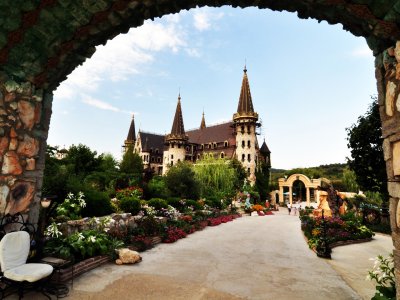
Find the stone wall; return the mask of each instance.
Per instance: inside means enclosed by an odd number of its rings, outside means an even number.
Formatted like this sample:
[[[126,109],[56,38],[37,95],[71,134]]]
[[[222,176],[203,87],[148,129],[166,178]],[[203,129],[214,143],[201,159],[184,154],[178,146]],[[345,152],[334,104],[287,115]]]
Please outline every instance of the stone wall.
[[[382,132],[384,140],[383,147],[388,179],[388,189],[390,197],[390,211],[393,243],[395,248],[394,254],[396,270],[395,272],[396,278],[400,278],[400,206],[399,202],[400,196],[400,41],[398,41],[395,46],[388,49],[376,57],[375,63],[378,92],[378,98],[382,123]],[[400,281],[397,279],[397,296],[400,300]]]
[[[0,74],[0,161],[1,165],[0,186],[0,215],[22,212],[30,222],[36,223],[38,218],[45,157],[46,143],[51,112],[52,96],[39,89],[35,89],[35,86],[28,82],[18,83],[12,80],[3,74]]]

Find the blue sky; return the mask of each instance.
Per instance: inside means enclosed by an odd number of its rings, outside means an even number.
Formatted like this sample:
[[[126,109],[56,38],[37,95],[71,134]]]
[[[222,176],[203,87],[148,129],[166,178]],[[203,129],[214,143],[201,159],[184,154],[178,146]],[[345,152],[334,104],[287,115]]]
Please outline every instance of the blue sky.
[[[302,20],[292,13],[261,10],[255,8],[239,9],[225,6],[221,8],[204,8],[187,11],[146,22],[142,27],[131,29],[127,34],[119,35],[104,46],[98,46],[95,54],[67,78],[54,93],[53,112],[50,128],[48,143],[62,147],[82,143],[99,153],[108,152],[121,159],[121,147],[129,129],[131,114],[135,113],[136,129],[164,134],[171,130],[178,94],[180,89],[185,129],[199,127],[203,108],[207,124],[214,124],[231,119],[237,107],[244,65],[246,61],[254,107],[261,117],[263,126],[259,138],[261,144],[264,137],[271,151],[272,168],[283,168],[307,167],[333,163],[344,162],[348,153],[345,128],[355,123],[358,117],[365,113],[371,101],[369,96],[377,93],[374,75],[374,59],[364,39],[343,30],[341,25],[331,25],[313,20]]]

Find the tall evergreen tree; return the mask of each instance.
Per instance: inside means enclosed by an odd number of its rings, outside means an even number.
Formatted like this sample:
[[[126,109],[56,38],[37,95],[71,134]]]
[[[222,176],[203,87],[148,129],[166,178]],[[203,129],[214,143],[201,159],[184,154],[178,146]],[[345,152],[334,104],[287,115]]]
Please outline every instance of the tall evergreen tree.
[[[143,172],[144,172],[142,159],[141,158],[137,153],[134,153],[132,147],[128,147],[127,151],[124,154],[122,160],[120,164],[120,169],[121,173],[125,174],[129,180],[129,185],[140,185],[143,179]]]

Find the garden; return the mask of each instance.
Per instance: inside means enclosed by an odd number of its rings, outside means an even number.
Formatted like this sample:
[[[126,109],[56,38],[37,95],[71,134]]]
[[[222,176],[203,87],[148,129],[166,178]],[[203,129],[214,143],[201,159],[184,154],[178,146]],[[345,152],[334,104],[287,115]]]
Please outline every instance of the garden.
[[[229,161],[222,159],[205,158],[195,165],[187,163],[180,163],[170,168],[167,176],[155,176],[149,169],[145,170],[140,157],[132,151],[127,151],[119,165],[111,155],[99,155],[83,145],[70,147],[66,156],[60,160],[55,157],[58,150],[49,146],[43,186],[43,194],[52,199],[50,207],[41,209],[41,221],[43,225],[43,248],[38,250],[39,255],[61,258],[76,263],[94,257],[107,255],[111,259],[117,259],[117,249],[124,247],[137,251],[143,251],[152,247],[159,242],[172,243],[208,226],[215,226],[232,221],[242,215],[237,211],[246,208],[247,213],[255,212],[259,215],[271,214],[270,209],[261,205],[260,196],[266,197],[266,187],[250,186],[246,179],[246,172],[238,161]],[[249,194],[249,206],[244,208],[244,199]]]

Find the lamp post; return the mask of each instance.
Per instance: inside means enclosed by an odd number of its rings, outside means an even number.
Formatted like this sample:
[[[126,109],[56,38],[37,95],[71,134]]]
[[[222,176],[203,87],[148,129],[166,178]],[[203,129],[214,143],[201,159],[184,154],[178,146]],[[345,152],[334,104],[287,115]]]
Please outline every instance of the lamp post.
[[[53,205],[57,202],[55,201],[51,201],[57,197],[55,196],[46,196],[42,198],[40,202],[41,206],[41,210],[40,221],[38,225],[37,236],[38,242],[36,255],[40,259],[43,253],[45,238],[45,237],[44,233],[50,216],[56,205]]]

